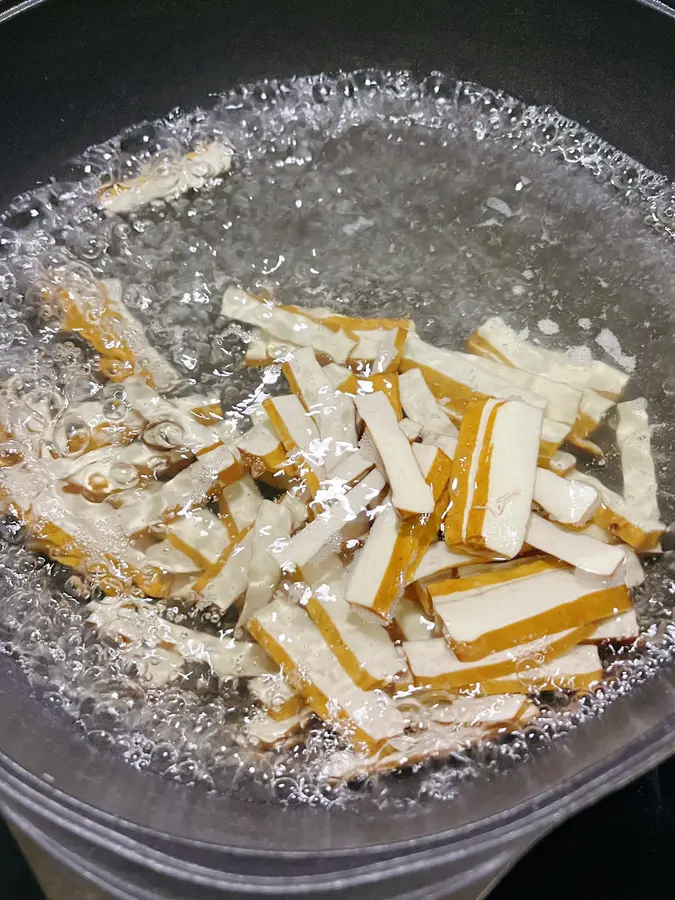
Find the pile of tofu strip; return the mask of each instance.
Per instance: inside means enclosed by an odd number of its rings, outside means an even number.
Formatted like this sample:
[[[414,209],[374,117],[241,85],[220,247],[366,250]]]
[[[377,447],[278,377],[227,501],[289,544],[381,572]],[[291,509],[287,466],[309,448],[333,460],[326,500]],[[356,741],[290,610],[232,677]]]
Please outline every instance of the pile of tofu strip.
[[[73,273],[61,280],[56,274],[42,291],[45,310],[95,350],[101,380],[117,382],[116,400],[86,399],[55,410],[49,398],[23,394],[10,378],[0,394],[0,426],[4,442],[0,483],[1,509],[25,525],[27,547],[79,573],[104,599],[88,602],[87,627],[131,656],[142,677],[159,686],[183,678],[191,663],[204,663],[218,679],[241,679],[254,703],[242,724],[242,742],[269,748],[300,739],[313,716],[341,735],[344,749],[327,757],[322,777],[337,781],[439,758],[522,726],[539,714],[535,698],[543,691],[589,692],[604,676],[598,645],[631,643],[641,634],[630,593],[644,578],[639,556],[659,551],[662,532],[645,401],[620,402],[627,375],[602,361],[575,365],[565,353],[526,342],[499,318],[490,319],[468,337],[465,352],[439,348],[419,337],[412,319],[354,318],[321,308],[286,306],[233,287],[223,293],[222,316],[253,329],[244,365],[281,368],[281,392],[252,404],[247,430],[233,423],[216,396],[175,392],[182,376],[150,344],[142,326],[125,304],[123,285],[114,279],[93,283]],[[613,409],[624,483],[621,495],[577,468],[573,449],[601,456],[592,434]],[[179,603],[237,623],[227,636],[174,623],[163,612]],[[108,196],[111,215],[130,207],[123,187]]]

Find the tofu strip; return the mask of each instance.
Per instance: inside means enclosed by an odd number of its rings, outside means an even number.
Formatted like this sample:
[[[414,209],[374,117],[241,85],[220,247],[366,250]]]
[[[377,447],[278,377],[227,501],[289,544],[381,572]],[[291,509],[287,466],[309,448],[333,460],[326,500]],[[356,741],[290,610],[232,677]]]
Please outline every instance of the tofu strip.
[[[473,352],[489,356],[507,364],[572,386],[584,391],[593,390],[612,400],[619,400],[628,380],[628,376],[617,369],[594,359],[588,367],[573,364],[564,353],[545,349],[522,340],[502,319],[496,317],[487,321],[476,330],[467,343],[468,348]]]
[[[434,610],[446,636],[459,659],[468,662],[481,659],[493,653],[544,637],[548,634],[585,625],[626,610],[631,606],[630,595],[625,585],[592,591],[570,570],[560,569],[510,581],[484,589],[479,589],[460,598],[435,594],[434,599]]]
[[[385,395],[379,391],[372,394],[355,398],[356,408],[367,427],[374,443],[382,459],[388,481],[392,490],[392,503],[403,515],[412,514],[428,514],[434,511],[434,501],[432,488],[426,482],[420,471],[409,443],[400,430],[394,409]]]
[[[262,749],[272,749],[282,744],[295,734],[302,731],[306,724],[309,717],[308,712],[302,711],[288,715],[282,719],[276,719],[263,710],[249,718],[244,725],[244,733],[249,742]]]
[[[248,581],[244,603],[237,621],[237,629],[243,628],[251,616],[271,601],[281,578],[281,568],[272,553],[272,548],[289,538],[292,525],[290,511],[282,505],[263,499],[251,532],[252,536],[251,556],[248,563],[247,576]]]
[[[435,621],[426,616],[419,603],[404,595],[396,606],[392,628],[395,638],[402,641],[414,641],[430,639],[438,635]]]
[[[235,540],[254,523],[263,499],[259,489],[252,477],[246,474],[222,489],[218,497],[218,504],[219,514],[225,525],[231,540]]]
[[[593,630],[592,624],[549,635],[545,638],[523,644],[505,651],[494,652],[478,661],[463,662],[457,657],[443,637],[404,642],[403,646],[416,686],[434,689],[457,689],[475,685],[484,693],[484,682],[515,673],[533,660],[538,664],[562,654],[576,645]]]
[[[640,509],[634,507],[625,501],[623,497],[608,488],[593,476],[575,470],[573,476],[574,480],[590,485],[598,491],[602,503],[592,519],[595,524],[609,531],[617,538],[625,542],[639,552],[647,552],[657,547],[666,525],[657,518],[650,518]]]
[[[563,451],[557,451],[549,461],[549,467],[554,473],[561,476],[565,476],[572,472],[576,467],[577,461],[573,454]]]
[[[425,480],[432,488],[435,503],[437,503],[446,490],[452,471],[452,459],[439,447],[422,443],[414,443],[412,447],[414,457]]]
[[[499,399],[517,399],[543,409],[548,405],[545,398],[520,388],[512,382],[489,372],[478,364],[475,358],[470,355],[437,347],[424,341],[413,333],[409,332],[400,369],[402,373],[413,368],[419,368],[426,382],[438,400],[446,401],[452,410],[462,415],[468,404],[477,399],[492,397]]]
[[[325,478],[324,451],[318,430],[311,416],[305,409],[297,396],[292,394],[265,399],[263,406],[290,457],[290,461],[297,467],[313,496],[317,493],[321,481]]]
[[[222,612],[226,612],[238,598],[244,594],[248,585],[248,569],[254,542],[254,534],[250,528],[239,540],[228,547],[214,565],[209,567],[191,588],[201,598],[201,603],[215,606]]]
[[[137,534],[156,524],[170,521],[201,505],[208,499],[217,497],[223,487],[238,479],[244,472],[243,466],[234,456],[228,447],[222,445],[203,455],[169,481],[164,483],[154,483],[137,497],[131,505],[122,507],[120,513],[127,535]]]
[[[474,363],[487,371],[543,398],[547,401],[546,414],[552,420],[564,423],[573,428],[579,417],[579,408],[584,395],[580,390],[564,383],[554,381],[541,375],[537,375],[482,356],[477,356]],[[610,401],[606,401],[608,406],[612,405]]]
[[[516,556],[523,546],[534,490],[542,415],[540,410],[518,401],[484,400],[470,404],[463,419],[453,464],[450,491],[450,503],[445,520],[445,540],[450,547],[470,553],[509,558]]]
[[[127,181],[103,185],[97,192],[97,199],[107,216],[130,212],[154,201],[173,199],[191,189],[200,189],[209,179],[230,170],[233,150],[227,145],[214,141],[171,161],[163,154],[153,158],[145,165],[140,175]]]
[[[228,532],[222,522],[213,513],[206,509],[190,511],[167,526],[166,531],[166,540],[176,548],[194,561],[200,569],[205,569],[214,564],[231,542]]]
[[[583,533],[569,531],[532,513],[527,526],[526,541],[531,547],[553,556],[571,565],[595,574],[606,576],[612,575],[625,558],[623,549],[619,546],[607,545]]]
[[[300,713],[305,705],[304,699],[285,679],[282,672],[274,674],[258,676],[250,680],[247,685],[249,693],[266,708],[270,717],[275,720],[282,721]]]
[[[242,456],[252,470],[253,474],[264,471],[273,471],[284,465],[286,461],[286,450],[268,419],[257,424],[236,441],[236,445]]]
[[[222,299],[221,314],[225,317],[236,320],[265,331],[277,340],[290,342],[299,346],[312,347],[316,352],[327,355],[339,364],[345,364],[356,342],[343,332],[332,330],[313,318],[277,305],[267,300],[262,300],[244,291],[231,287],[225,291]]]
[[[546,690],[563,690],[581,692],[587,691],[603,679],[603,669],[597,647],[590,645],[582,645],[573,648],[561,655],[541,665],[523,665],[516,673],[481,682],[481,690],[485,693],[512,693],[531,694]]]
[[[544,511],[550,518],[562,524],[573,525],[581,525],[588,521],[600,506],[600,499],[597,491],[593,487],[582,482],[563,478],[552,471],[538,467],[536,474],[533,499]]]
[[[54,285],[44,292],[45,300],[58,314],[63,330],[77,333],[100,354],[99,368],[110,380],[121,381],[131,376],[138,376],[154,388],[165,390],[178,382],[180,376],[150,344],[140,323],[126,308],[122,302],[122,291],[120,281],[110,280],[102,284],[90,283],[76,276],[69,276],[68,281]]]
[[[326,643],[319,630],[301,606],[276,599],[255,615],[248,623],[249,630],[255,639],[284,671],[287,678],[304,697],[310,708],[326,722],[338,726],[351,741],[374,748],[381,746],[404,731],[405,719],[388,696],[380,692],[364,691],[355,684]]]
[[[404,590],[405,573],[409,567],[417,549],[414,524],[403,521],[391,503],[387,501],[378,512],[364,546],[358,553],[347,586],[346,599],[356,610],[373,613],[387,623],[391,620],[393,609]]]
[[[623,480],[623,495],[627,504],[643,511],[646,518],[658,520],[660,516],[657,496],[658,492],[655,467],[651,449],[651,433],[646,408],[646,400],[642,398],[634,401],[621,403],[617,405],[618,419],[616,435],[621,461]]]
[[[357,447],[357,438],[354,403],[351,397],[337,391],[317,360],[313,350],[309,348],[302,348],[293,353],[283,367],[284,374],[292,390],[300,399],[306,409],[312,416],[319,430],[324,457],[322,461],[327,471],[332,471],[345,455],[355,451]]]
[[[376,622],[364,622],[338,592],[327,585],[310,593],[306,607],[307,611],[332,651],[355,684],[366,691],[390,686],[398,674],[407,669],[407,664],[403,656],[392,642],[386,628]]]
[[[149,342],[143,326],[124,303],[122,282],[118,279],[103,279],[100,284],[104,297],[105,307],[118,319],[120,335],[130,349],[134,357],[134,374],[141,376],[150,385],[161,391],[166,390],[176,385],[181,379],[180,374]]]
[[[305,566],[327,544],[335,538],[348,523],[352,522],[373,503],[378,499],[386,484],[384,477],[377,469],[367,475],[354,487],[338,499],[291,538],[286,546],[275,548],[271,551],[283,569],[288,570]]]
[[[436,399],[428,386],[420,369],[412,368],[402,374],[399,378],[399,387],[402,407],[405,415],[414,421],[422,424],[422,434],[424,438],[429,432],[457,437],[458,433],[457,429]]]
[[[592,644],[619,643],[632,643],[640,636],[640,628],[635,609],[630,609],[623,612],[597,622],[592,632],[584,639],[583,643]]]
[[[459,696],[446,692],[428,692],[420,691],[396,700],[398,708],[408,716],[411,726],[432,727],[436,724],[443,725],[459,725],[472,726],[489,725],[506,726],[517,723],[529,710],[530,702],[521,695],[502,694],[488,697],[480,696],[475,697]]]
[[[370,376],[358,376],[353,374],[347,377],[339,386],[339,391],[344,393],[353,398],[360,396],[367,396],[377,392],[383,392],[389,400],[399,421],[403,419],[403,412],[400,397],[399,381],[396,373],[390,374],[377,374]]]
[[[160,616],[153,604],[124,595],[119,597],[101,602],[92,602],[86,608],[88,613],[87,624],[94,627],[100,635],[130,649],[141,660],[146,655],[158,651],[164,659],[168,656],[171,667],[176,671],[183,667],[184,662],[205,662],[218,678],[269,676],[276,668],[275,664],[259,646],[253,643],[224,638],[172,623]]]
[[[451,550],[444,541],[434,541],[422,555],[418,556],[414,564],[410,567],[406,576],[406,584],[429,578],[436,578],[450,574],[455,570],[465,566],[471,565],[477,562],[477,558],[461,553],[457,553]]]

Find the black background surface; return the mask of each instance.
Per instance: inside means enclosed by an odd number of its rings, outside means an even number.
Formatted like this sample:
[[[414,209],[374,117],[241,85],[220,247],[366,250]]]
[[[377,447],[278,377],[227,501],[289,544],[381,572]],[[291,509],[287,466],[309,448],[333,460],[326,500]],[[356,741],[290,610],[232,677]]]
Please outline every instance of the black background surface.
[[[54,0],[0,27],[0,205],[50,173],[61,160],[137,121],[158,116],[178,104],[189,109],[235,81],[271,74],[280,75],[378,64],[424,71],[436,69],[506,89],[527,101],[552,104],[658,171],[675,174],[675,23],[627,0],[436,0],[432,2],[287,3],[231,2],[223,0]],[[544,895],[549,900],[595,897],[616,892],[660,900],[673,895],[668,869],[675,844],[675,763],[669,763],[567,822],[525,857],[494,892],[494,900]],[[0,825],[0,897],[5,900],[31,900],[42,897],[7,830]]]

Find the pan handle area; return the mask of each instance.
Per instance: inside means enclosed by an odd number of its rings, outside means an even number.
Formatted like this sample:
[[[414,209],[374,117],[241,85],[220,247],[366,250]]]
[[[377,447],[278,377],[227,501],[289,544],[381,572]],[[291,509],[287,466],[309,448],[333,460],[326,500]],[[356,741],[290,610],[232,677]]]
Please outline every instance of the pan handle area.
[[[27,11],[47,1],[45,0],[0,0],[0,24],[9,20],[19,14]]]

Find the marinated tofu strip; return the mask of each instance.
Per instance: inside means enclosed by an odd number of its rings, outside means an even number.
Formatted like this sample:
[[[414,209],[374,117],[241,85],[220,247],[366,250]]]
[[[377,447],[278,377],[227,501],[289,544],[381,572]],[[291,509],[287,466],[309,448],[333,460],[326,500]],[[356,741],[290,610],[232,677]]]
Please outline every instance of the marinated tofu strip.
[[[378,391],[373,394],[355,397],[356,407],[367,427],[373,441],[381,457],[392,492],[392,504],[403,514],[427,514],[434,511],[433,489],[424,480],[410,445],[398,426],[395,411],[384,393]]]
[[[250,694],[267,709],[270,718],[276,721],[282,721],[300,713],[305,705],[304,698],[291,687],[280,672],[276,674],[259,676],[250,680],[247,686]]]
[[[99,634],[116,643],[130,647],[139,658],[156,650],[173,655],[172,664],[179,669],[186,662],[204,662],[219,679],[257,677],[272,673],[276,667],[272,661],[257,644],[219,637],[169,622],[160,616],[154,604],[126,596],[121,596],[107,601],[90,603],[86,608],[89,614],[87,624],[96,628]]]
[[[363,778],[387,773],[402,767],[415,765],[462,752],[487,736],[485,726],[473,727],[452,725],[448,726],[437,725],[433,728],[392,740],[390,745],[377,752],[371,754],[349,750],[334,751],[326,761],[321,770],[321,778],[328,783],[357,781]]]
[[[438,447],[429,444],[417,443],[412,445],[413,454],[420,470],[425,480],[432,488],[435,503],[437,503],[447,488],[453,465],[452,458],[448,457],[445,452]]]
[[[91,503],[81,496],[60,491],[44,464],[34,461],[22,465],[0,469],[0,504],[4,513],[13,514],[27,529],[26,543],[29,549],[43,553],[53,560],[70,567],[90,578],[105,593],[111,595],[122,593],[129,588],[145,564],[145,556],[131,545],[124,531],[118,512],[108,505]]]
[[[76,276],[69,276],[68,281],[54,284],[43,291],[44,300],[58,315],[63,330],[77,333],[100,354],[99,369],[112,381],[121,381],[133,375],[138,376],[157,389],[165,389],[176,383],[179,377],[175,371],[149,343],[141,325],[116,298],[108,295],[104,285],[89,283]],[[113,292],[119,293],[119,282],[113,281],[107,283]]]
[[[657,518],[650,518],[641,510],[630,505],[618,494],[608,488],[593,476],[577,471],[573,474],[574,480],[593,486],[598,492],[602,503],[593,518],[593,522],[602,528],[610,531],[613,535],[639,552],[647,552],[657,547],[666,526]]]
[[[281,719],[276,719],[266,712],[261,711],[250,717],[244,726],[244,733],[249,742],[263,749],[272,749],[283,743],[295,734],[301,732],[307,723],[309,716],[306,712],[297,712]]]
[[[409,332],[400,369],[402,373],[414,368],[418,368],[435,397],[449,407],[449,410],[462,416],[468,404],[475,400],[491,398],[508,400],[515,399],[544,410],[547,405],[546,399],[529,391],[520,388],[512,382],[491,373],[479,365],[475,357],[466,354],[437,347],[422,340],[414,333]]]
[[[288,512],[290,519],[291,533],[295,533],[301,526],[305,525],[309,517],[309,509],[304,500],[290,491],[289,490],[274,501]]]
[[[322,367],[324,373],[334,388],[336,389],[352,374],[348,367],[332,362]]]
[[[518,401],[483,400],[470,404],[463,419],[452,468],[450,502],[445,519],[445,540],[450,547],[473,553],[509,558],[516,556],[523,546],[533,496],[542,419],[541,411]]]
[[[597,491],[592,486],[579,481],[563,478],[551,471],[543,468],[538,468],[536,474],[533,499],[550,518],[562,524],[573,525],[581,525],[587,522],[599,507],[600,499]]]
[[[263,499],[252,529],[252,545],[247,574],[248,583],[244,603],[237,621],[237,629],[243,628],[253,614],[270,602],[278,586],[281,576],[281,569],[271,550],[290,537],[292,525],[290,512],[285,506]]]
[[[192,586],[192,591],[200,597],[203,605],[212,604],[222,612],[227,611],[238,598],[244,594],[248,586],[248,570],[254,542],[254,535],[251,528],[237,542],[230,545],[225,549],[216,563],[208,568]]]
[[[367,475],[354,487],[332,503],[319,515],[293,536],[285,547],[273,548],[272,553],[285,571],[303,567],[315,557],[323,547],[338,536],[344,527],[353,521],[379,498],[386,485],[384,477],[377,469]]]
[[[197,456],[202,455],[224,443],[216,429],[218,425],[210,427],[200,424],[192,414],[191,410],[184,410],[178,405],[162,397],[141,379],[134,376],[126,379],[123,385],[126,403],[146,421],[143,433],[143,442],[157,449],[171,449],[187,451]]]
[[[583,392],[579,407],[577,419],[573,427],[569,440],[573,443],[583,447],[587,437],[600,425],[607,413],[614,405],[614,401],[592,390],[588,390]]]
[[[586,692],[603,679],[603,669],[596,645],[580,645],[542,665],[531,664],[522,666],[517,672],[491,680],[481,681],[480,688],[484,693],[512,693],[531,694],[546,690]]]
[[[399,421],[399,427],[410,442],[417,440],[421,436],[423,429],[421,424],[405,417]]]
[[[374,614],[387,623],[391,620],[394,607],[404,590],[404,574],[409,567],[417,550],[416,523],[403,521],[391,503],[387,501],[378,513],[363,548],[358,553],[346,590],[346,599],[356,610]]]
[[[123,300],[124,295],[122,283],[119,279],[103,279],[100,283],[106,309],[118,318],[120,335],[133,354],[134,360],[134,372],[158,390],[167,390],[177,384],[182,379],[178,372],[149,342],[142,324],[131,312]],[[101,365],[101,371],[107,374],[107,366]]]
[[[475,697],[461,696],[447,692],[416,691],[408,695],[395,699],[398,707],[408,718],[411,727],[432,727],[436,724],[474,726],[491,725],[502,727],[517,723],[528,716],[532,703],[521,695],[507,694]]]
[[[475,361],[477,365],[489,372],[545,399],[547,403],[546,410],[547,417],[555,421],[565,423],[573,429],[580,417],[580,405],[584,396],[580,390],[564,383],[553,381],[548,378],[525,371],[483,356],[478,356]],[[599,397],[611,407],[611,402]]]
[[[375,467],[375,461],[372,453],[363,448],[346,455],[326,477],[322,483],[320,493],[316,496],[322,503],[334,498],[343,494],[346,487],[352,486]]]
[[[513,366],[586,391],[593,390],[612,400],[619,400],[628,380],[627,375],[607,364],[594,360],[587,366],[575,365],[564,353],[545,349],[522,340],[502,319],[496,317],[487,321],[474,332],[467,343],[467,348],[480,355],[484,355]]]
[[[68,486],[81,492],[89,501],[98,503],[122,491],[139,486],[143,482],[167,472],[170,467],[178,465],[176,455],[160,453],[137,441],[126,445],[102,447],[83,454],[75,459],[66,458],[55,460],[52,465],[55,474],[66,482]]]
[[[293,352],[298,349],[297,344],[276,340],[270,335],[263,332],[257,331],[246,347],[244,358],[244,365],[248,367],[263,367],[276,364],[281,364],[286,361]]]
[[[526,559],[500,563],[493,563],[486,565],[466,566],[458,573],[458,577],[451,577],[428,584],[427,590],[433,601],[437,598],[443,601],[471,596],[508,583],[567,568],[564,564],[554,559]]]
[[[517,672],[534,659],[536,664],[559,656],[575,646],[593,630],[593,624],[568,630],[500,652],[493,652],[479,661],[461,662],[443,637],[405,642],[403,646],[416,685],[420,687],[449,690],[463,688],[473,685],[479,685],[482,692],[485,680],[498,678]],[[501,693],[512,691],[504,689]]]
[[[295,394],[265,399],[263,405],[286,450],[290,455],[290,460],[297,468],[314,497],[318,491],[320,483],[325,477],[324,456],[323,443],[312,418]]]
[[[621,461],[623,480],[623,497],[628,505],[643,511],[646,518],[658,520],[660,516],[657,495],[657,482],[654,462],[651,449],[651,430],[646,409],[646,400],[642,398],[634,401],[621,403],[617,405],[618,419],[616,434]]]
[[[434,620],[427,617],[419,603],[404,595],[398,603],[395,609],[394,618],[391,627],[396,640],[409,641],[427,640],[437,636],[436,624]]]
[[[631,607],[630,594],[624,585],[611,588],[592,590],[570,570],[554,570],[525,578],[509,581],[470,593],[463,597],[434,595],[434,609],[445,635],[459,659],[468,662],[481,659],[493,652],[498,652],[544,637],[548,634],[582,626],[625,610]]]
[[[334,331],[320,322],[295,310],[279,306],[268,300],[262,300],[242,290],[231,287],[225,291],[222,299],[221,314],[230,319],[234,319],[264,331],[279,341],[294,343],[299,346],[312,347],[316,352],[326,355],[336,362],[342,364],[346,362],[356,342],[341,331]]]
[[[405,719],[388,696],[379,692],[363,691],[353,681],[325,642],[319,630],[302,607],[276,599],[249,621],[248,628],[255,639],[284,671],[289,681],[305,698],[310,708],[326,722],[338,726],[353,742],[376,748],[404,732]]]
[[[640,629],[635,609],[630,609],[598,622],[592,632],[584,639],[583,643],[588,644],[622,643],[632,643],[640,636]]]
[[[332,383],[316,359],[314,352],[311,348],[302,348],[293,353],[283,367],[284,374],[292,390],[301,400],[305,408],[312,416],[319,430],[324,457],[322,462],[329,473],[340,461],[343,456],[355,451],[357,446],[357,439],[354,404],[350,397],[336,390]]]
[[[369,396],[379,392],[385,394],[393,408],[399,421],[404,417],[401,403],[398,376],[395,372],[391,374],[377,374],[368,377],[364,376],[350,375],[339,385],[339,390],[344,393],[355,398],[359,396]]]
[[[138,534],[157,524],[170,522],[194,508],[201,506],[208,499],[215,498],[225,486],[239,478],[244,471],[240,462],[226,446],[222,445],[202,456],[168,482],[154,484],[134,498],[135,502],[123,507],[119,512],[128,535]]]
[[[607,545],[585,534],[564,529],[532,512],[528,523],[525,538],[528,545],[576,567],[598,575],[608,576],[613,574],[617,568],[624,560],[624,550],[619,546]]]
[[[194,579],[201,570],[201,566],[196,564],[194,560],[185,554],[168,541],[164,540],[152,544],[143,551],[143,555],[149,566],[155,567],[170,575],[192,575]]]
[[[370,331],[361,330],[351,331],[350,335],[356,338],[358,342],[355,348],[351,351],[349,363],[356,371],[363,372],[385,373],[397,371],[407,335],[406,329],[402,328],[394,329],[374,329]]]
[[[477,558],[461,553],[457,553],[451,550],[444,541],[433,541],[423,554],[418,555],[417,559],[410,568],[406,576],[406,584],[411,584],[412,582],[449,575],[457,569],[476,563]]]
[[[224,522],[231,540],[236,540],[238,536],[253,524],[260,508],[263,499],[259,489],[251,476],[246,474],[221,490],[218,499],[219,513]]]
[[[269,420],[256,425],[236,441],[236,446],[256,477],[264,471],[273,471],[283,466],[286,460],[286,452],[283,445]]]
[[[444,434],[454,437],[458,437],[458,431],[436,399],[428,386],[420,369],[412,368],[402,374],[399,378],[399,387],[402,407],[405,415],[414,421],[422,423],[422,436],[426,437],[429,433]]]
[[[565,476],[572,472],[576,467],[577,461],[573,454],[559,450],[551,458],[549,462],[549,468],[555,473],[560,476]]]
[[[306,606],[307,611],[332,651],[354,683],[366,691],[391,686],[397,675],[407,669],[407,663],[391,640],[386,628],[376,622],[365,622],[340,595],[340,590],[327,586],[310,594]]]
[[[209,509],[199,509],[188,512],[168,525],[165,532],[167,541],[187,556],[202,570],[217,562],[223,552],[231,542],[231,538],[223,524]]]
[[[97,191],[97,200],[107,215],[128,213],[154,201],[174,199],[191,189],[198,190],[213,177],[229,171],[234,151],[227,145],[214,141],[173,160],[163,154],[150,159],[139,176],[125,181],[106,184]]]

